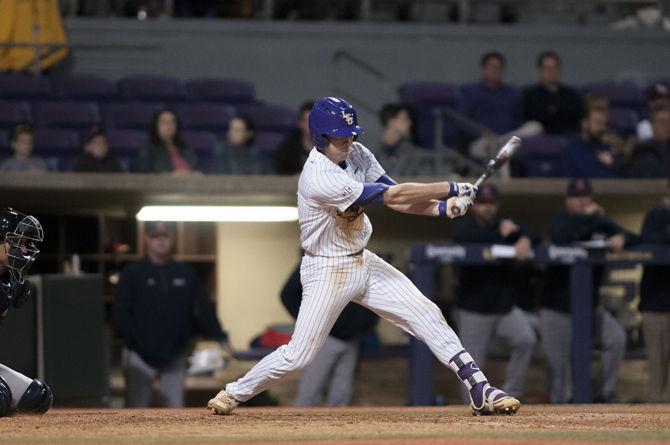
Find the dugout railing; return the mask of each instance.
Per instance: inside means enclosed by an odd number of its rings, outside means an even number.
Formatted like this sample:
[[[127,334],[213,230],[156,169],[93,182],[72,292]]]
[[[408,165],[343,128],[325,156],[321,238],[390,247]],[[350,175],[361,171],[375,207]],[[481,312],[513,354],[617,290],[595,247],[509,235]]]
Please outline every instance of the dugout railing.
[[[592,349],[592,270],[595,265],[633,266],[639,264],[670,265],[670,248],[662,246],[638,246],[634,249],[618,252],[610,252],[603,250],[588,250],[581,247],[549,245],[536,247],[530,260],[540,266],[564,265],[570,267],[570,286],[572,317],[572,341],[571,346],[573,382],[573,403],[592,403],[591,375]],[[504,250],[491,245],[479,244],[417,244],[412,247],[410,255],[410,277],[416,285],[428,298],[433,299],[434,295],[436,268],[441,265],[494,265],[509,260],[501,256],[506,256]],[[409,351],[409,405],[431,405],[434,399],[433,388],[433,355],[425,344],[411,337]]]

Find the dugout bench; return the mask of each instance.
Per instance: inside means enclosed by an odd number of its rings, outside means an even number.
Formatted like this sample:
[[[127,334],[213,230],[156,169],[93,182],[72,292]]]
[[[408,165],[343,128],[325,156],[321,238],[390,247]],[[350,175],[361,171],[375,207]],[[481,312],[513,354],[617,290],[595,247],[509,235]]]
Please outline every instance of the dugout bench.
[[[536,264],[545,266],[562,265],[570,267],[570,283],[572,318],[572,343],[573,403],[592,403],[591,380],[592,338],[592,266],[605,264],[623,266],[632,266],[642,264],[670,265],[670,248],[662,246],[638,246],[634,249],[613,253],[602,250],[589,251],[581,247],[545,245],[534,248],[532,261]],[[493,265],[512,260],[502,258],[506,247],[483,244],[418,244],[411,247],[409,264],[410,268],[410,278],[426,297],[433,299],[435,273],[438,265],[450,264],[455,265]],[[432,405],[433,398],[432,381],[433,355],[425,344],[411,337],[409,351],[409,405]]]

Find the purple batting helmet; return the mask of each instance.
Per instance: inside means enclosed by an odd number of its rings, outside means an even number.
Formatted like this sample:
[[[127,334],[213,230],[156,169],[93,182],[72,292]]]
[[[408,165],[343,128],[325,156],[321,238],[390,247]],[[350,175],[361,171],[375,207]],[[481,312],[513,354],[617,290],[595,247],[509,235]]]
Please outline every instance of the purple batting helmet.
[[[338,138],[354,136],[354,138],[364,133],[364,130],[358,126],[357,114],[353,106],[343,99],[332,97],[326,97],[317,101],[314,105],[310,113],[309,120],[309,127],[310,135],[315,144],[319,148],[325,148],[328,144],[327,136]]]

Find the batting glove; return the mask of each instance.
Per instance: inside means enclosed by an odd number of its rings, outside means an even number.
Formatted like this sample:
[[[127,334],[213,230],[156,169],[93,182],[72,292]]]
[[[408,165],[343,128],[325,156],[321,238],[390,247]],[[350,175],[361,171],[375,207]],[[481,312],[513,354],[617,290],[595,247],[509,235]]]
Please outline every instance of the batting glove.
[[[450,184],[451,191],[450,196],[469,197],[474,197],[477,192],[477,188],[470,183],[464,183],[466,182],[458,183],[460,182],[451,181]]]
[[[452,219],[465,215],[468,210],[471,206],[473,202],[472,198],[468,196],[460,196],[458,197],[452,197],[447,200],[447,216]]]

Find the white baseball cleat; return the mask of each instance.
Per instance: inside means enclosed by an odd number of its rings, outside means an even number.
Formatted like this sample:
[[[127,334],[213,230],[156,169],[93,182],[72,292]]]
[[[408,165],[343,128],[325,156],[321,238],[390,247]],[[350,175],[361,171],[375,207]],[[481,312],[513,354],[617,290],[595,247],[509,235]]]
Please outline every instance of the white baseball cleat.
[[[209,400],[207,407],[211,410],[213,414],[218,415],[228,415],[238,406],[239,402],[232,396],[223,389],[215,397]]]
[[[481,397],[471,398],[471,402],[470,407],[473,415],[512,415],[516,413],[522,404],[517,399],[498,389],[487,383],[483,385]],[[475,401],[475,398],[480,400]]]

